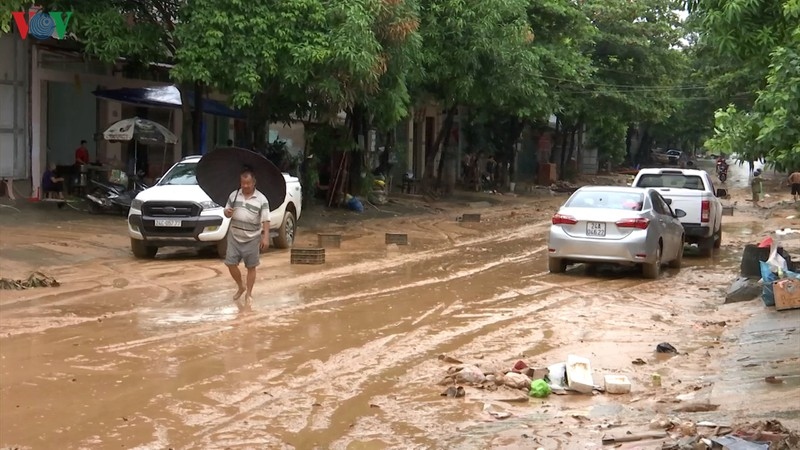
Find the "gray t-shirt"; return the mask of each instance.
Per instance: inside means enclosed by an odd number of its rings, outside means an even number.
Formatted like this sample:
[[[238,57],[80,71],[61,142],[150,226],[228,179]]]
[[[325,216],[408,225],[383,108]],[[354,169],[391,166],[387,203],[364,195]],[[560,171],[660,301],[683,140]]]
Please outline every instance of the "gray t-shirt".
[[[239,242],[248,242],[259,238],[262,230],[262,222],[270,222],[270,210],[268,200],[258,189],[246,200],[240,189],[230,194],[226,207],[232,207],[234,210],[231,220],[231,232],[235,240]]]

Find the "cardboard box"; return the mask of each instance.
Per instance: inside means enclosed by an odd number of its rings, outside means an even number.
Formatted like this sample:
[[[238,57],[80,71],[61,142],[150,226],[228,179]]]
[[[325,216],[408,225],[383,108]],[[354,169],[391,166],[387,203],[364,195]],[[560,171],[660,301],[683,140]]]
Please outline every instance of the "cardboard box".
[[[784,310],[800,308],[800,280],[792,278],[787,278],[776,281],[773,285],[776,310]]]

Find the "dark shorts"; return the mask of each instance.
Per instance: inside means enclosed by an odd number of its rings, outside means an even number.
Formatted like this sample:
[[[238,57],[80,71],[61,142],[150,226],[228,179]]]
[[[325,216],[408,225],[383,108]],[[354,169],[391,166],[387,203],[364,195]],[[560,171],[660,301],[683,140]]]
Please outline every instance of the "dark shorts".
[[[235,266],[243,261],[246,268],[252,268],[257,267],[260,263],[260,237],[248,242],[240,242],[233,238],[233,234],[229,232],[227,239],[227,249],[226,253],[225,264],[229,266]]]
[[[46,193],[50,192],[54,192],[58,193],[63,191],[63,183],[59,182],[57,183],[51,184],[43,186],[43,191]]]
[[[791,195],[800,195],[800,183],[795,183],[791,185]]]

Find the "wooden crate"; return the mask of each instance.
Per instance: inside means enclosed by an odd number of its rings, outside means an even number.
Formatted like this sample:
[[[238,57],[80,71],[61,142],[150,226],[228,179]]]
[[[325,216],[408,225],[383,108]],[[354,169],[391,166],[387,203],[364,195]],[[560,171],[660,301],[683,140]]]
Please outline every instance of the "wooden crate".
[[[460,222],[469,222],[476,223],[481,222],[481,214],[477,213],[469,213],[467,214],[463,214],[459,219]]]
[[[318,247],[323,248],[340,248],[341,244],[341,234],[325,233],[319,233],[318,236]]]
[[[775,310],[784,310],[800,308],[800,280],[790,278],[786,278],[773,283],[774,296],[775,300]]]
[[[291,264],[325,264],[325,248],[293,248],[291,251]]]
[[[395,233],[385,233],[385,242],[388,246],[388,244],[404,245],[408,245],[408,238],[407,234]]]
[[[733,216],[734,214],[734,207],[732,206],[724,206],[722,209],[722,215],[725,216]]]

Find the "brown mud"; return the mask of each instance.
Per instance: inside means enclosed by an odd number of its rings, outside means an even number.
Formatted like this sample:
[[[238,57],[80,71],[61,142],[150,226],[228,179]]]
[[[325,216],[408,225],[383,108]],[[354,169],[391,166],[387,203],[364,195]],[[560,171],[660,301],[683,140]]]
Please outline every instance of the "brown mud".
[[[398,448],[600,448],[601,435],[611,422],[631,427],[646,426],[656,413],[731,420],[776,417],[794,429],[799,426],[800,383],[749,385],[746,391],[718,391],[712,396],[718,410],[704,413],[675,412],[688,403],[710,401],[715,383],[721,383],[738,359],[738,332],[749,318],[764,312],[760,300],[723,306],[724,292],[737,271],[741,245],[779,226],[800,227],[784,203],[789,196],[776,191],[763,210],[749,205],[734,173],[736,215],[725,219],[723,247],[710,258],[685,257],[683,270],[666,270],[658,280],[645,280],[635,271],[603,269],[588,274],[580,265],[560,276],[547,273],[545,248],[550,216],[566,196],[525,197],[472,207],[437,204],[431,214],[372,219],[333,226],[301,229],[298,246],[314,245],[317,232],[342,232],[342,249],[328,249],[324,266],[290,265],[288,251],[270,250],[262,259],[252,313],[240,314],[230,299],[235,289],[220,261],[187,250],[169,251],[151,262],[132,259],[121,218],[74,215],[58,221],[0,218],[0,276],[20,278],[37,269],[59,280],[61,287],[0,292],[0,446],[27,448],[320,448],[343,449]],[[569,353],[591,358],[597,384],[605,373],[628,374],[634,386],[630,395],[553,395],[524,404],[498,402],[498,395],[468,387],[464,398],[445,398],[437,384],[449,366],[437,358],[443,353],[467,362],[510,368],[520,358],[542,367],[564,361]],[[385,246],[385,232],[408,233],[410,246]],[[658,342],[670,342],[680,353],[670,358],[654,353]],[[481,223],[458,223],[455,218],[463,212],[482,212]],[[485,403],[512,416],[499,421],[484,411]],[[650,386],[653,372],[662,375],[663,387]],[[647,364],[631,364],[639,357]]]

